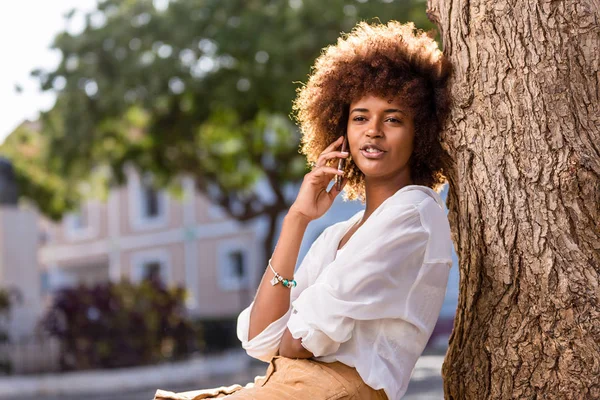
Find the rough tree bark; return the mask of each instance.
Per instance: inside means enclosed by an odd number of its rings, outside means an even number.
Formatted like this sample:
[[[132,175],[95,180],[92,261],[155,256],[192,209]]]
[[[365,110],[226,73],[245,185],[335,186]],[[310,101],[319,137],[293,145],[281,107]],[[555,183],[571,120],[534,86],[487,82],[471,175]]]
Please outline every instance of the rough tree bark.
[[[454,329],[443,368],[445,398],[450,399],[600,399],[600,109],[600,2],[596,0],[428,0],[428,14],[440,29],[445,51],[456,69],[452,85],[455,102],[443,142],[454,162],[449,178],[448,207],[453,236],[460,262],[460,293]]]

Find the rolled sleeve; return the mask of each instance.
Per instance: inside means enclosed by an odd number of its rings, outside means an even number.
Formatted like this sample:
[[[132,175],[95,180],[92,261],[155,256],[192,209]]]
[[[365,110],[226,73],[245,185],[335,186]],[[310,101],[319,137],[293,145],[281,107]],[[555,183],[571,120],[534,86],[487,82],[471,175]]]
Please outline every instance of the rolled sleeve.
[[[242,311],[238,317],[237,324],[237,335],[248,355],[265,362],[269,362],[271,358],[277,354],[281,341],[282,336],[285,331],[287,322],[291,314],[291,310],[278,319],[274,321],[269,325],[260,333],[248,341],[250,316],[254,302],[252,302],[249,307]]]
[[[289,329],[291,334],[294,339],[301,339],[301,345],[316,357],[318,357],[334,353],[339,349],[340,343],[332,339],[321,331],[311,327],[293,307],[286,327]]]

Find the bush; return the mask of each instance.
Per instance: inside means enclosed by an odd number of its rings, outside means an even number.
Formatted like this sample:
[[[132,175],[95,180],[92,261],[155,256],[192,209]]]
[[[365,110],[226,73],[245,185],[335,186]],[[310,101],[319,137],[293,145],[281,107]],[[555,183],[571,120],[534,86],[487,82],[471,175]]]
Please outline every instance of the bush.
[[[13,373],[13,366],[8,352],[10,348],[5,344],[9,344],[10,338],[8,332],[8,327],[11,308],[16,304],[23,302],[23,297],[21,291],[13,287],[14,288],[0,288],[0,345],[2,345],[0,353],[0,374],[7,375]]]
[[[181,288],[166,289],[158,281],[148,280],[137,285],[128,282],[99,284],[92,287],[81,286],[59,290],[56,294],[52,305],[43,322],[50,334],[61,341],[61,366],[63,370],[97,368],[110,368],[140,365],[181,358],[197,348],[196,332],[187,318],[185,308],[185,290]]]

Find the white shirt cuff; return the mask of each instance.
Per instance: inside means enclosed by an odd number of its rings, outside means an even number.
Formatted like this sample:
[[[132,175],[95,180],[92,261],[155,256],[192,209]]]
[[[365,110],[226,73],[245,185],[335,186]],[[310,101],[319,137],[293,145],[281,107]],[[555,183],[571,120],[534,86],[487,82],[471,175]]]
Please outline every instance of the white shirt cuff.
[[[287,327],[294,339],[301,339],[301,345],[316,357],[319,357],[335,353],[341,344],[334,341],[322,332],[309,326],[302,318],[300,314],[297,310],[293,309],[287,323]]]
[[[252,302],[247,308],[240,313],[237,323],[237,335],[248,355],[262,361],[269,362],[274,355],[276,355],[280,345],[282,336],[286,328],[286,323],[291,313],[290,309],[289,311],[277,320],[274,321],[269,325],[260,333],[250,340],[248,340],[250,315],[254,302]]]

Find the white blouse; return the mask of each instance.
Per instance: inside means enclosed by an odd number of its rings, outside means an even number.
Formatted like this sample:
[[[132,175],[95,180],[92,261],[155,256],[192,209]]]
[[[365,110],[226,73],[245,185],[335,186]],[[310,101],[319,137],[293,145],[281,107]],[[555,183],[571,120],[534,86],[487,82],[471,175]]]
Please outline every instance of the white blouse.
[[[248,340],[249,319],[253,303],[239,314],[237,325],[237,335],[249,355],[267,362],[277,353],[283,333],[287,327],[295,339],[301,338],[302,345],[314,354],[316,360],[326,362],[338,361],[355,368],[365,383],[376,390],[384,389],[389,399],[400,399],[406,391],[414,365],[424,349],[437,321],[445,295],[449,272],[452,263],[450,229],[441,198],[430,188],[418,185],[407,185],[383,202],[355,232],[338,253],[337,248],[342,238],[362,217],[364,210],[360,211],[348,220],[330,226],[315,240],[296,272],[295,277],[298,285],[291,290],[291,306],[287,313],[272,323],[252,340]]]

